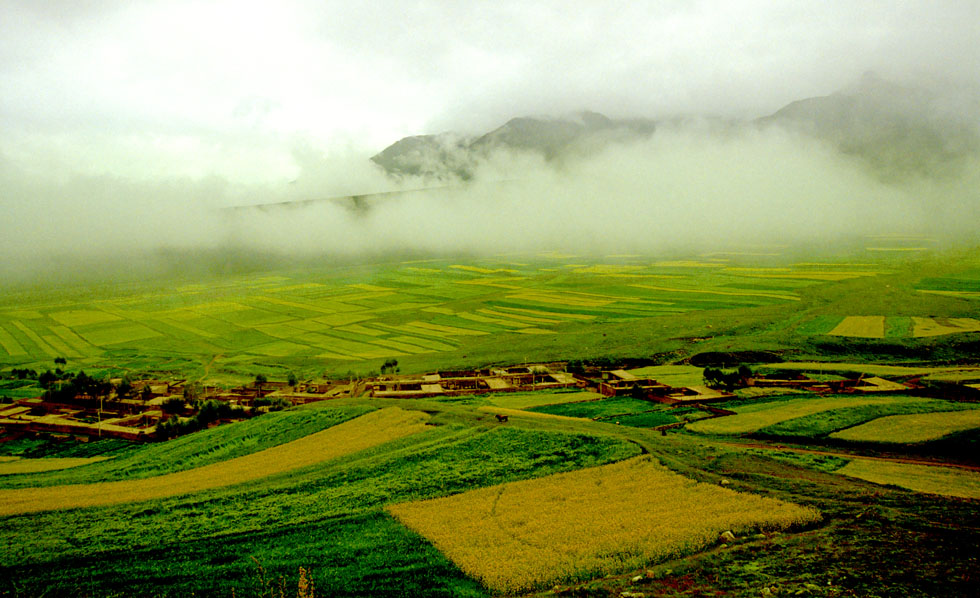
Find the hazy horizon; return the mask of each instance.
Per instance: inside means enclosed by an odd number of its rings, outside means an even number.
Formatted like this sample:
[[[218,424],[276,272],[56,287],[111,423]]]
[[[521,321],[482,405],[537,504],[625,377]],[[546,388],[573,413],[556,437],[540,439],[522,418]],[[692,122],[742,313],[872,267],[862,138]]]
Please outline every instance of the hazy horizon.
[[[153,270],[140,262],[163,252],[207,256],[228,252],[344,258],[397,252],[482,254],[553,249],[595,254],[676,251],[710,244],[793,241],[819,247],[843,236],[889,233],[938,235],[969,244],[980,209],[980,160],[970,152],[951,176],[887,180],[852,153],[787,127],[717,129],[710,118],[745,121],[771,114],[791,102],[854,88],[866,72],[938,95],[947,114],[972,123],[980,82],[980,9],[972,2],[828,2],[816,7],[797,3],[703,2],[648,6],[504,2],[465,8],[449,3],[392,2],[342,7],[301,2],[245,3],[193,2],[2,4],[0,14],[0,193],[5,217],[0,232],[1,273],[7,281],[59,276],[111,257],[121,273]],[[562,115],[593,109],[614,118],[651,117],[663,123],[652,137],[605,145],[549,162],[532,153],[498,151],[477,165],[471,185],[395,195],[360,215],[326,201],[295,209],[229,212],[228,206],[296,201],[428,187],[430,180],[393,180],[368,158],[403,136],[448,131],[481,134],[517,116]]]

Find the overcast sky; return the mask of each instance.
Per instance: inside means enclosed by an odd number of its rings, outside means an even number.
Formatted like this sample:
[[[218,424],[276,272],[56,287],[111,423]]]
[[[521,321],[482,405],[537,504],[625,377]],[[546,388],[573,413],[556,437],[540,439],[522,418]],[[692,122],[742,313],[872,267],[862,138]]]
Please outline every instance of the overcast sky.
[[[405,135],[454,130],[479,133],[521,114],[560,114],[589,108],[613,116],[707,113],[751,118],[771,113],[790,101],[841,89],[869,70],[894,78],[931,78],[972,86],[980,80],[980,5],[979,1],[681,1],[635,2],[495,0],[491,2],[422,1],[332,2],[0,0],[0,165],[47,176],[102,175],[138,180],[219,178],[234,184],[286,184],[301,172],[304,159],[363,159]]]

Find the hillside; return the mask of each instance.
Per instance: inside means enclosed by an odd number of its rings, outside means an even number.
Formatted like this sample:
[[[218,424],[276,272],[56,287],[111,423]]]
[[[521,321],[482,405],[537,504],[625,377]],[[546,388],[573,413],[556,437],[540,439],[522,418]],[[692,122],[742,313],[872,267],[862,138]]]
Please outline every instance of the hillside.
[[[843,153],[861,160],[883,180],[897,180],[920,176],[951,176],[959,173],[967,159],[980,151],[980,134],[974,116],[980,112],[980,103],[976,98],[893,83],[867,73],[855,86],[825,96],[805,98],[790,103],[771,115],[747,122],[725,123],[725,129],[782,127],[831,143]],[[610,144],[645,139],[655,134],[659,122],[650,118],[612,119],[596,112],[586,111],[570,117],[525,116],[513,118],[494,130],[471,138],[451,133],[405,137],[370,158],[388,174],[396,177],[420,176],[444,180],[468,180],[479,163],[496,151],[531,152],[549,161],[560,160],[563,156],[594,152]],[[685,120],[663,119],[659,123],[675,125]]]
[[[495,151],[531,152],[549,160],[555,160],[570,152],[595,150],[609,143],[648,137],[656,128],[655,121],[646,119],[612,119],[594,112],[586,111],[569,118],[541,117],[518,117],[487,133],[472,139],[451,133],[414,136],[401,139],[370,159],[392,176],[421,176],[442,179],[469,179],[475,166]]]

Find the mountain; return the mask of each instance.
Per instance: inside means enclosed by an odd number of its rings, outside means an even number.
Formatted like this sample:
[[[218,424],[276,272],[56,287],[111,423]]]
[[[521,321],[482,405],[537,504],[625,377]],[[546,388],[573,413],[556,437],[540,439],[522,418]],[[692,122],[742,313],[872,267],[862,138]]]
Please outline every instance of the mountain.
[[[370,159],[392,176],[422,176],[440,179],[469,179],[479,161],[487,158],[496,150],[535,152],[550,161],[558,160],[566,154],[591,151],[611,142],[649,137],[656,128],[655,121],[644,119],[611,119],[601,114],[586,111],[569,118],[531,117],[513,118],[500,127],[473,139],[450,133],[402,138]]]
[[[916,176],[940,176],[956,174],[966,158],[980,151],[980,136],[975,122],[980,110],[975,101],[961,98],[954,104],[947,96],[921,88],[899,85],[867,73],[855,87],[826,96],[809,98],[793,102],[769,116],[757,120],[755,124],[764,127],[781,125],[832,143],[842,152],[864,161],[882,178],[893,180]]]
[[[792,102],[771,115],[749,122],[734,123],[712,119],[703,122],[722,123],[723,130],[730,132],[745,127],[782,127],[829,142],[843,153],[863,162],[879,179],[891,181],[923,176],[940,177],[957,175],[968,161],[980,154],[979,102],[973,97],[957,96],[947,90],[938,91],[896,84],[867,73],[855,86],[826,96],[807,98]],[[419,176],[445,183],[470,179],[481,161],[487,159],[496,151],[515,151],[536,153],[551,163],[597,151],[611,143],[645,139],[655,133],[659,122],[648,119],[612,119],[598,113],[586,111],[567,118],[537,117],[518,117],[483,135],[470,138],[450,133],[409,137],[399,140],[372,158],[387,174],[397,177]],[[683,121],[658,121],[667,128],[683,127]]]
[[[436,135],[423,135],[407,137],[396,142],[370,159],[383,168],[388,174],[396,176],[418,176],[430,178],[441,178],[451,175],[467,181],[470,177],[473,164],[466,152],[471,140],[451,133],[445,133]]]

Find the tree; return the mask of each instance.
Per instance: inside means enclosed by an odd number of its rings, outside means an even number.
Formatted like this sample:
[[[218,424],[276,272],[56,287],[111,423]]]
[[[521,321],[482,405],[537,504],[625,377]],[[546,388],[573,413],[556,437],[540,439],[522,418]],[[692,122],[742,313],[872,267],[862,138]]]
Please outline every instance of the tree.
[[[39,375],[38,380],[39,386],[44,389],[49,389],[58,379],[56,375],[50,370],[46,370],[46,371]]]
[[[65,357],[62,357],[58,356],[60,357],[55,357],[54,362],[55,364],[66,365],[67,361]]]
[[[255,379],[255,383],[256,385],[260,385],[264,384],[268,381],[267,377],[263,374],[262,375],[261,373],[256,375]]]
[[[391,373],[395,373],[399,371],[398,363],[397,359],[391,358],[384,362],[380,370],[380,374]]]
[[[119,399],[124,399],[129,397],[132,393],[134,389],[131,382],[128,377],[124,377],[116,388],[116,394]]]
[[[290,372],[287,379],[287,384],[292,387],[296,386],[298,381],[296,376],[294,373]]]

